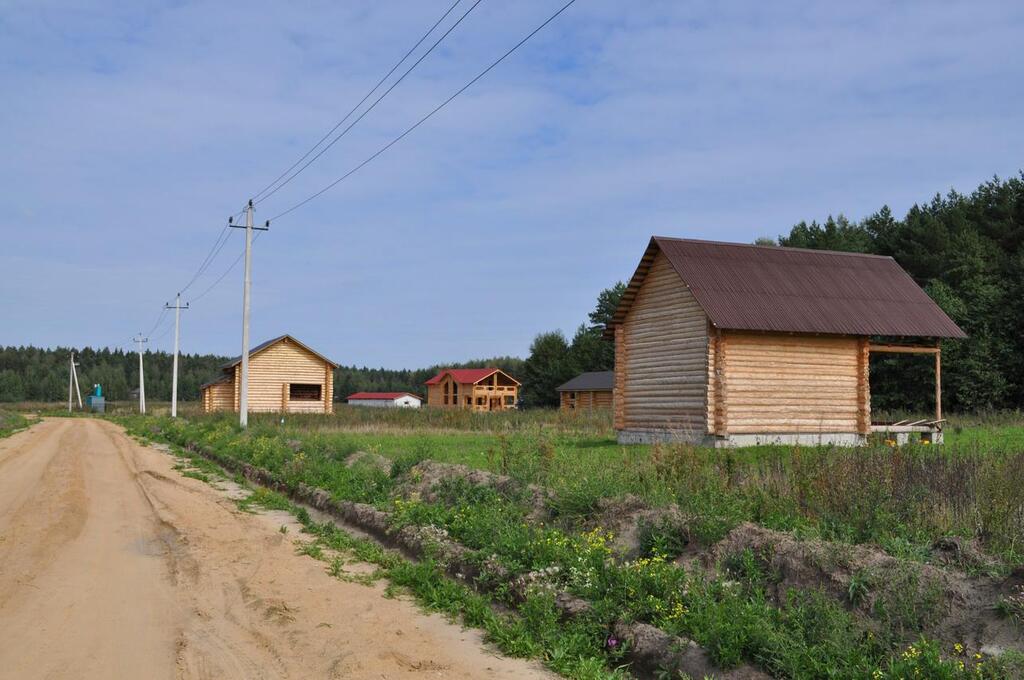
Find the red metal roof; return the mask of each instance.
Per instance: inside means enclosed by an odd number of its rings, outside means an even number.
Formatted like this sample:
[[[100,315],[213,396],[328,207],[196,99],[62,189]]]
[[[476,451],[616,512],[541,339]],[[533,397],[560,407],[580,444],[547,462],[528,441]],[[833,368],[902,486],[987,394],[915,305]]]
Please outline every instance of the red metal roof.
[[[611,327],[623,321],[658,251],[662,252],[715,326],[722,329],[825,334],[964,338],[965,334],[891,257],[851,253],[656,237],[652,239],[616,311]]]
[[[345,400],[392,400],[406,396],[410,396],[422,400],[418,395],[406,392],[357,392],[348,396]]]
[[[501,370],[497,368],[468,368],[466,369],[444,369],[424,383],[428,385],[438,384],[445,374],[450,374],[456,382],[462,384],[471,383],[475,383]]]

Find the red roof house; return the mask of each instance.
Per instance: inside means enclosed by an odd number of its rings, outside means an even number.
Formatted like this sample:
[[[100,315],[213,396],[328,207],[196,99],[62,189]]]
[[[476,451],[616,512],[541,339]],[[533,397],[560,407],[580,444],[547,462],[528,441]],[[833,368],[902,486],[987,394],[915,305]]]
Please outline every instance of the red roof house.
[[[477,411],[494,411],[515,408],[518,400],[519,381],[498,368],[469,368],[467,369],[443,369],[425,383],[427,387],[427,403],[428,407],[467,409]]]

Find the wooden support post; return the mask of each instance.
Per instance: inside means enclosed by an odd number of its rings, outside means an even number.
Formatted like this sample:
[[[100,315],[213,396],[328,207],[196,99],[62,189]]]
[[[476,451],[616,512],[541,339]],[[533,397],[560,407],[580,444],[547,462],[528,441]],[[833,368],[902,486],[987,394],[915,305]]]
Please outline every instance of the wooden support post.
[[[715,365],[714,369],[715,389],[715,435],[722,437],[728,437],[727,395],[726,390],[726,362],[727,342],[720,329],[715,328]]]
[[[941,392],[941,358],[940,341],[936,341],[935,364],[935,421],[942,421]]]
[[[614,429],[619,430],[625,429],[626,423],[625,385],[628,360],[625,327],[620,322],[615,328],[615,362],[613,396]]]
[[[870,405],[869,358],[870,353],[869,346],[869,341],[867,337],[859,339],[858,356],[858,371],[857,375],[858,391],[858,408],[857,421],[859,434],[869,435],[871,430]]]

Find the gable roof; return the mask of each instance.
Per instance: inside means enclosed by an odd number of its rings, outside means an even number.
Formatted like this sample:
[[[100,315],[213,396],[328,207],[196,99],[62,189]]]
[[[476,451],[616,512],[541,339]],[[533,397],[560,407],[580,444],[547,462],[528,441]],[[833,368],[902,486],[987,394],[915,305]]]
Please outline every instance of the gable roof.
[[[521,383],[505,372],[498,368],[470,368],[466,369],[443,369],[425,383],[427,385],[431,385],[438,384],[446,374],[451,375],[456,382],[461,384],[472,383],[476,383],[496,373],[500,372],[518,385]]]
[[[407,396],[415,398],[422,401],[421,396],[407,392],[357,392],[348,396],[345,400],[392,400]]]
[[[339,365],[289,334],[285,334],[259,344],[254,347],[250,348],[249,355],[250,359],[257,354],[277,343],[287,339],[329,364],[335,369]],[[226,370],[233,367],[241,362],[241,356],[238,356],[221,365],[221,369]]]
[[[963,338],[967,336],[891,257],[842,252],[681,239],[654,236],[651,240],[605,333],[624,320],[658,252],[662,252],[707,315],[713,325],[720,329],[825,334]]]
[[[614,387],[614,371],[602,371],[598,372],[586,372],[577,376],[556,388],[556,391],[612,391]]]

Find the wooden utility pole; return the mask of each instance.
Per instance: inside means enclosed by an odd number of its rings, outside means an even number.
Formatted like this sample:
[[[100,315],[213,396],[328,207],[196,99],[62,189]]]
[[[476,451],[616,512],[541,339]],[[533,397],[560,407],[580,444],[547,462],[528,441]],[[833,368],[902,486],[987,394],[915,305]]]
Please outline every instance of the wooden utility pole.
[[[243,297],[243,316],[240,387],[239,420],[241,428],[247,428],[248,420],[249,335],[250,319],[251,270],[251,252],[254,229],[265,231],[269,229],[269,220],[264,228],[254,228],[254,202],[250,199],[246,208],[244,268]],[[229,218],[229,226],[236,228],[243,228],[232,224],[233,219]]]
[[[183,308],[180,303],[180,293],[177,293],[175,305],[166,304],[165,309],[175,309],[175,333],[174,350],[172,366],[172,386],[171,417],[176,418],[178,375],[178,363],[180,336],[180,310],[189,308],[188,302]]]
[[[143,351],[142,344],[148,342],[148,338],[143,338],[141,332],[133,341],[138,345],[139,363],[139,410],[140,414],[145,414],[146,410],[143,364]]]

